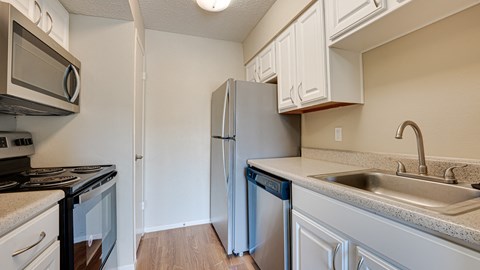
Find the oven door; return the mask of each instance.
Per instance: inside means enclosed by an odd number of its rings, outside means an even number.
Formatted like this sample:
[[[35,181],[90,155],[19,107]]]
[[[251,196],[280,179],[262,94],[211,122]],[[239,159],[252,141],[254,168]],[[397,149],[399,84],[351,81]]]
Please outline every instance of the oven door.
[[[73,219],[73,224],[74,242],[73,251],[74,269],[93,269],[97,270],[102,268],[115,245],[117,232],[116,223],[116,178],[104,183],[100,183],[85,191],[78,195],[74,198]]]

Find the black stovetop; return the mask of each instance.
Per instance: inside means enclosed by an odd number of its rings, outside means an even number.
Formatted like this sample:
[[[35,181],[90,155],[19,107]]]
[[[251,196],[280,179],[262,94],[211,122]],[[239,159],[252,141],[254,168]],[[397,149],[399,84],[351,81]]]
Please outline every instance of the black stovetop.
[[[72,195],[86,187],[98,181],[95,180],[102,178],[115,172],[115,165],[90,165],[86,166],[60,167],[36,168],[31,168],[3,175],[0,176],[0,193],[11,192],[29,191],[51,189],[62,189],[67,196]],[[2,184],[9,184],[8,187],[1,188]],[[49,172],[50,173],[42,174],[45,172]]]

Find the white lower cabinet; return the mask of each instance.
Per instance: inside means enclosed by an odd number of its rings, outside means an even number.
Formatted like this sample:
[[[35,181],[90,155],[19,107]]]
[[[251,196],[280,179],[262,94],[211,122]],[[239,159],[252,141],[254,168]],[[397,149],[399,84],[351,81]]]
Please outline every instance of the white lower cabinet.
[[[467,270],[480,269],[480,252],[468,248],[366,211],[294,184],[292,188],[292,265],[294,270],[320,270],[339,269],[386,270],[403,269],[422,270],[426,269],[445,270]],[[337,252],[334,251],[337,246],[339,247]]]
[[[379,256],[370,252],[359,246],[356,246],[353,248],[354,252],[354,256],[351,257],[355,259],[352,263],[353,264],[351,269],[362,270],[397,270],[401,269],[394,266]]]
[[[325,269],[348,270],[348,265],[347,257],[348,251],[348,245],[349,241],[322,226],[296,211],[292,210],[292,252],[293,256],[292,261],[293,269],[303,270],[314,269]]]
[[[59,243],[58,239],[59,233],[59,206],[55,205],[49,209],[12,231],[8,233],[0,238],[0,269],[5,270],[27,269],[44,270],[60,269],[60,264],[59,260],[60,256]]]

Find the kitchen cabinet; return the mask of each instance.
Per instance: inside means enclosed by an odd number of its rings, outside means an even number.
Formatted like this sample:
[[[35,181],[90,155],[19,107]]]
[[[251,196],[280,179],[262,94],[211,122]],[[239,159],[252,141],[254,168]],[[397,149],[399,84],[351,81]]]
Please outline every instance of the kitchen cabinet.
[[[346,256],[351,269],[356,269],[357,265],[361,269],[434,269],[439,270],[460,269],[477,269],[480,264],[480,253],[476,251],[429,234],[339,201],[308,189],[292,184],[292,201],[293,211],[309,217],[311,223],[331,229],[332,234],[339,235],[349,243],[350,252]],[[293,257],[312,256],[307,252],[318,252],[313,248],[296,249],[294,244]],[[293,225],[292,230],[292,243],[299,241]],[[322,256],[321,252],[318,256]]]
[[[332,231],[311,220],[294,209],[292,212],[292,263],[293,269],[302,269],[306,270],[311,269],[327,269],[348,270],[348,262],[347,258],[349,241],[343,238]]]
[[[272,42],[265,48],[253,59],[246,65],[246,80],[254,82],[267,82],[274,78],[277,74],[276,71],[275,48],[275,43]]]
[[[327,5],[329,11],[332,19],[328,33],[329,36],[332,40],[339,36],[345,31],[359,23],[377,15],[387,8],[386,0],[326,0],[331,5]]]
[[[56,41],[61,45],[68,50],[69,44],[69,14],[63,6],[58,0],[38,0],[42,9],[42,17],[41,28],[47,33]]]
[[[11,4],[17,9],[31,20],[44,31],[50,35],[54,40],[68,50],[69,44],[69,13],[58,0],[2,0]]]
[[[380,256],[372,253],[366,250],[359,246],[355,246],[355,254],[356,255],[352,256],[355,260],[352,262],[354,267],[356,267],[351,269],[364,270],[399,270],[399,269],[385,260]]]
[[[41,214],[0,238],[0,260],[2,263],[2,269],[8,270],[21,269],[29,269],[42,270],[47,269],[51,270],[56,269],[60,269],[60,253],[58,237],[59,233],[59,206],[55,205]]]
[[[419,29],[474,5],[480,3],[478,0],[463,0],[455,1],[447,0],[429,1],[395,0],[325,0],[325,10],[327,41],[327,46],[352,51],[361,52],[365,52],[409,33]]]
[[[352,104],[363,103],[362,70],[361,55],[358,53],[326,47],[323,10],[323,1],[317,1],[291,25],[278,36],[275,41],[276,45],[278,97],[278,108],[280,113],[300,113]]]

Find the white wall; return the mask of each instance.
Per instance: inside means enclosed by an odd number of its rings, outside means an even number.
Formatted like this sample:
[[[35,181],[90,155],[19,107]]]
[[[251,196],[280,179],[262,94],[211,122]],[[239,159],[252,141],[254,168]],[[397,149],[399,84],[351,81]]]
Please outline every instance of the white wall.
[[[480,159],[480,48],[480,5],[471,8],[363,54],[364,74],[365,104],[305,114],[303,117],[302,146],[370,152],[417,154],[415,135],[410,127],[406,128],[403,140],[397,140],[393,137],[398,126],[402,121],[409,119],[417,122],[423,132],[426,156]],[[334,127],[343,127],[343,142],[334,142]]]
[[[312,3],[316,0],[277,0],[249,34],[243,42],[244,56],[244,62],[246,63],[251,59],[276,36]]]
[[[81,106],[79,114],[62,117],[18,117],[17,124],[17,129],[31,131],[36,145],[36,153],[33,157],[32,162],[34,166],[46,166],[100,164],[116,164],[118,170],[117,199],[118,241],[118,265],[133,265],[134,248],[133,209],[132,149],[133,121],[134,29],[134,23],[130,22],[77,15],[70,15],[70,50],[82,63],[81,73],[82,77]]]
[[[15,131],[16,127],[16,119],[14,116],[6,115],[1,115],[0,113],[0,131]]]
[[[145,223],[147,231],[157,230],[185,223],[189,224],[208,221],[209,216],[210,112],[210,94],[229,77],[244,79],[242,44],[149,30],[146,30],[146,60],[147,64],[146,111],[146,181],[145,185],[146,197]]]

